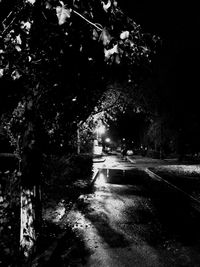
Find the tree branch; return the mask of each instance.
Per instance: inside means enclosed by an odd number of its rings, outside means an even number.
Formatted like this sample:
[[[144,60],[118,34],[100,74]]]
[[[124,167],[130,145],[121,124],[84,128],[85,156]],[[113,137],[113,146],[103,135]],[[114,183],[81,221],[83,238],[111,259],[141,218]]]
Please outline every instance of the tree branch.
[[[72,10],[74,13],[83,19],[90,24],[95,27],[99,30],[102,31],[103,29],[103,27],[99,24],[101,27],[100,29],[99,25],[98,27],[96,23],[94,23],[87,19],[82,15],[78,12],[74,10]]]
[[[121,95],[121,94],[120,92],[117,98],[114,102],[113,104],[112,102],[112,104],[108,106],[103,108],[99,111],[91,114],[93,116],[100,114],[102,112],[109,110],[111,108],[115,107],[117,103],[117,102],[119,99]]]

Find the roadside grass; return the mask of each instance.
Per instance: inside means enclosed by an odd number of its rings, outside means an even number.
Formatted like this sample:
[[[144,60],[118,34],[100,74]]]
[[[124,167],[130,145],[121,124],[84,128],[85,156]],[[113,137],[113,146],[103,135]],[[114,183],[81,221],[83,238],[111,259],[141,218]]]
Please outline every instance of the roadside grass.
[[[191,165],[181,164],[179,165],[169,165],[154,167],[148,168],[152,171],[163,178],[164,179],[170,182],[189,194],[199,200],[200,200],[200,165],[195,165],[197,164]]]
[[[169,175],[173,175],[177,177],[183,177],[187,178],[194,177],[199,177],[200,179],[200,165],[183,165],[179,164],[181,165],[167,165],[155,167],[149,168],[153,171],[155,171],[161,173],[168,173]]]
[[[55,156],[51,156],[46,158],[44,162],[43,175],[43,183],[42,187],[43,195],[43,205],[44,209],[57,203],[57,204],[62,201],[66,203],[76,198],[80,191],[86,189],[91,180],[92,174],[92,159],[90,155],[72,155],[69,157],[64,156],[60,158]]]
[[[44,168],[43,210],[43,224],[44,232],[42,229],[40,239],[37,248],[38,250],[36,258],[38,258],[38,266],[43,266],[44,262],[49,262],[52,254],[54,259],[56,256],[58,243],[64,243],[63,239],[67,239],[69,241],[65,244],[67,252],[71,247],[76,237],[71,228],[67,224],[63,225],[61,218],[71,209],[73,204],[81,194],[87,193],[90,188],[92,173],[92,157],[89,155],[73,155],[69,157],[56,158],[56,156],[46,159],[46,173]],[[47,258],[46,254],[50,255]]]

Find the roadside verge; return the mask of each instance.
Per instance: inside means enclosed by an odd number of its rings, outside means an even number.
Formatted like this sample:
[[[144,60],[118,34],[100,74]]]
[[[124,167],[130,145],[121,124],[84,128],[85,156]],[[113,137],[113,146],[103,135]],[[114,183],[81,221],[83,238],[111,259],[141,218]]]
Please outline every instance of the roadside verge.
[[[68,237],[68,230],[62,232],[56,239],[43,253],[39,255],[32,261],[31,266],[34,267],[50,266],[52,256],[56,251],[58,247],[62,244],[63,240],[64,239]],[[87,188],[91,188],[94,184],[97,178],[99,171],[99,170],[100,169],[97,168],[93,169],[93,172],[90,183]],[[68,212],[74,208],[79,199],[83,198],[83,196],[82,194],[78,196],[78,197],[74,202],[71,208],[66,212]],[[60,221],[61,223],[61,221],[66,214],[64,213],[59,219],[59,221],[57,222],[58,226]],[[70,252],[70,248],[69,246],[69,250]]]

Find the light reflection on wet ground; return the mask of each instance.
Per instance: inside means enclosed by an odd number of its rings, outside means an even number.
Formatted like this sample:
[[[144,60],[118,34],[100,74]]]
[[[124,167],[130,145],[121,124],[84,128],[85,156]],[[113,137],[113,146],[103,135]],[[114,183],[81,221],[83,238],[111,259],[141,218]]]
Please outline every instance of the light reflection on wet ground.
[[[141,196],[135,196],[132,192],[137,190],[136,186],[132,181],[132,185],[125,185],[126,181],[120,181],[120,177],[129,180],[131,179],[131,173],[126,176],[127,172],[119,170],[114,170],[102,169],[95,183],[95,193],[86,196],[83,202],[81,201],[80,205],[83,204],[82,211],[79,209],[74,210],[71,214],[71,221],[74,222],[74,228],[84,240],[87,247],[91,252],[91,255],[88,259],[86,266],[134,266],[159,266],[159,258],[154,248],[152,248],[138,235],[138,231],[141,231],[139,224],[134,226],[133,219],[131,215],[141,206],[143,201]],[[154,265],[149,265],[148,261],[152,264]],[[117,181],[121,183],[114,183]]]
[[[154,181],[155,184],[147,186],[149,179],[145,173],[141,170],[133,169],[134,170],[125,169],[121,170],[116,168],[112,169],[106,168],[101,169],[94,185],[94,192],[85,196],[78,204],[76,208],[70,213],[69,218],[74,225],[74,228],[83,239],[86,247],[90,250],[90,255],[83,266],[114,266],[118,267],[125,266],[187,266],[200,266],[200,253],[194,253],[198,246],[191,244],[184,245],[177,237],[180,233],[174,226],[173,218],[184,215],[180,211],[180,203],[184,204],[181,199],[179,201],[176,195],[172,194],[158,183],[158,181]],[[181,235],[186,227],[192,228],[188,221],[184,224],[181,216],[178,221],[182,224]],[[180,265],[183,264],[182,258],[184,257],[185,265]],[[167,233],[165,228],[170,226]],[[167,196],[172,198],[166,201]],[[152,191],[150,190],[150,186],[152,186]]]
[[[148,177],[148,175],[141,170],[135,168],[134,170],[133,168],[130,170],[126,169],[120,170],[122,169],[106,169],[103,168],[99,170],[99,174],[96,180],[95,184],[97,185],[101,185],[106,183],[113,184],[132,185],[142,184],[143,182],[143,178],[144,176]]]

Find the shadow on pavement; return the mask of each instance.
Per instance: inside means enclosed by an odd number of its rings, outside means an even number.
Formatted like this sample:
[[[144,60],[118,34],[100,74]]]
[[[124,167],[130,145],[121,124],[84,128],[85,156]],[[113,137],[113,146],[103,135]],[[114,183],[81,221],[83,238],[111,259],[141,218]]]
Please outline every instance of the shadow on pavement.
[[[119,248],[126,247],[130,245],[129,241],[125,238],[125,236],[113,228],[109,222],[109,217],[108,219],[107,215],[101,213],[91,214],[90,213],[85,216],[90,222],[91,222],[98,232],[99,235],[110,247],[115,248]]]
[[[129,241],[127,240],[123,234],[113,228],[108,215],[106,213],[108,212],[105,205],[101,202],[103,211],[102,213],[102,210],[95,210],[91,208],[90,203],[85,203],[80,204],[82,205],[78,207],[79,209],[86,219],[90,221],[92,225],[96,230],[101,239],[105,241],[109,246],[113,248],[126,247],[130,245]]]
[[[87,249],[83,240],[78,234],[69,227],[65,230],[65,233],[59,241],[49,261],[45,263],[43,262],[36,266],[41,267],[56,266],[60,267],[77,266],[82,266],[86,263],[86,259],[90,254],[89,250]]]
[[[138,234],[149,243],[152,245],[161,244],[165,238],[170,238],[175,239],[185,245],[191,245],[199,242],[200,238],[200,214],[198,214],[191,208],[191,204],[185,196],[169,187],[161,182],[150,178],[145,174],[143,170],[138,170],[138,169],[122,171],[123,170],[109,170],[109,174],[106,169],[102,169],[101,172],[106,178],[106,182],[111,184],[128,185],[126,188],[119,188],[120,195],[124,195],[131,194],[135,196],[140,196],[146,198],[151,204],[151,209],[138,208],[132,212],[128,212],[129,221],[136,225],[141,225],[141,228]],[[149,234],[144,237],[142,230],[143,226],[149,229]],[[101,228],[102,235],[106,235]],[[115,193],[118,191],[115,187]]]
[[[135,185],[142,184],[144,175],[146,175],[143,171],[135,168],[135,169],[128,170],[114,169],[102,169],[104,168],[100,169],[99,175],[103,175],[106,183],[112,184],[127,185]]]

